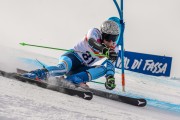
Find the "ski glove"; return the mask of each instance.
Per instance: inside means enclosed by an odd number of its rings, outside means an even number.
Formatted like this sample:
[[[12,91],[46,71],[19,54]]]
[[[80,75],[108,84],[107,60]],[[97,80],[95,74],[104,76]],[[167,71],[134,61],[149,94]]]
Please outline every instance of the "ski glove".
[[[107,76],[106,79],[105,85],[106,89],[111,90],[113,90],[116,86],[115,82],[115,78],[111,75],[109,76]]]
[[[102,53],[106,55],[108,59],[113,60],[111,61],[115,61],[116,60],[118,55],[117,54],[114,50],[106,47],[104,47],[102,51]]]

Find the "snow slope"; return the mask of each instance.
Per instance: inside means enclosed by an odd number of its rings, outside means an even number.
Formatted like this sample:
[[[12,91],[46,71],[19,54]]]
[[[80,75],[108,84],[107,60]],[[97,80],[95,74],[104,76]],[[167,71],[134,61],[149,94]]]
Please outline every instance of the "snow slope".
[[[116,89],[109,92],[114,92],[114,93],[137,97],[144,97],[148,100],[148,104],[145,108],[140,108],[122,103],[95,96],[91,101],[87,101],[80,98],[67,95],[53,91],[47,90],[39,87],[5,78],[0,76],[0,120],[50,120],[67,120],[65,119],[74,120],[162,120],[180,120],[180,81],[176,80],[171,80],[167,78],[147,76],[145,75],[134,73],[126,71],[126,93],[121,92],[120,77],[118,70],[117,71],[116,78],[116,82],[118,85]],[[0,69],[13,72],[16,67],[25,69],[30,70],[35,68],[42,67],[39,65],[34,63],[33,59],[37,59],[44,62],[45,64],[52,65],[57,63],[57,59],[49,57],[14,49],[1,47],[1,52],[3,49],[3,54],[0,59]],[[105,90],[104,86],[97,84],[93,83],[89,83],[90,87],[98,89]],[[104,81],[104,78],[102,78],[97,81]]]

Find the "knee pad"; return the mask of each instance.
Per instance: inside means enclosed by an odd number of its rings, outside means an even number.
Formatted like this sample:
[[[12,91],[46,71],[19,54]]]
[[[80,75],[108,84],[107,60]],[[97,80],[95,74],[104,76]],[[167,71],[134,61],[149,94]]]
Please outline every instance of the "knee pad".
[[[98,66],[94,68],[92,68],[88,70],[87,71],[89,75],[89,80],[94,80],[101,77],[105,75],[107,70],[106,71],[106,67],[101,65],[102,66]]]
[[[59,62],[57,66],[50,66],[46,68],[48,70],[50,75],[53,76],[58,76],[63,75],[67,73],[71,70],[72,66],[72,62],[70,58],[66,56],[62,56],[61,58],[60,56]]]
[[[59,58],[59,64],[58,64],[58,67],[62,68],[61,67],[64,68],[65,65],[65,68],[66,68],[66,72],[69,72],[71,70],[72,67],[72,60],[70,58],[66,56],[62,56]],[[63,64],[62,63],[63,63]],[[62,64],[62,65],[61,64]]]

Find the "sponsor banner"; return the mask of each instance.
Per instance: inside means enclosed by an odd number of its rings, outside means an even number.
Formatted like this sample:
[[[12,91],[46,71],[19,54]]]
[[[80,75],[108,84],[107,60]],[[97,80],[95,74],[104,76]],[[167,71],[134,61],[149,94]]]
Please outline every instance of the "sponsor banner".
[[[149,75],[158,76],[170,76],[171,66],[172,61],[172,57],[162,56],[155,55],[149,54],[139,53],[127,51],[124,51],[124,68],[131,71],[145,74]],[[115,67],[121,69],[122,64],[121,63],[121,51],[119,51],[118,59],[115,65]]]

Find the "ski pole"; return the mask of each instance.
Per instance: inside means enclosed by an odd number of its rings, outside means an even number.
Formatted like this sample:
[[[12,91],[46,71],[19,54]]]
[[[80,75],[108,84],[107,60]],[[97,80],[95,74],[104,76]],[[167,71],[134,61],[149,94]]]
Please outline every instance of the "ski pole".
[[[24,43],[19,43],[20,45],[25,46],[30,46],[37,47],[50,49],[59,50],[71,52],[78,52],[83,53],[85,52],[79,51],[69,50],[65,49],[57,48],[44,46],[36,45]],[[106,57],[108,56],[101,54],[99,54],[89,53],[96,56],[102,56]],[[103,84],[105,83],[94,81],[89,81],[91,82],[99,84]],[[47,68],[43,65],[45,64],[43,64],[38,60],[36,59],[38,63],[39,63],[44,67],[42,68]]]
[[[43,68],[46,69],[45,65],[42,63],[37,59],[35,60],[41,65],[42,65]]]
[[[22,42],[23,43],[19,43],[20,45],[25,46],[30,46],[42,48],[52,49],[57,50],[65,51],[70,52],[75,52],[84,53],[86,52],[78,51],[70,50],[59,48],[49,47],[47,46],[35,45]],[[97,54],[90,52],[91,55],[98,56],[102,56],[107,57],[107,55],[101,54]]]
[[[99,84],[104,84],[106,83],[94,81],[89,81],[91,82]]]

